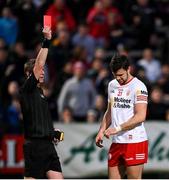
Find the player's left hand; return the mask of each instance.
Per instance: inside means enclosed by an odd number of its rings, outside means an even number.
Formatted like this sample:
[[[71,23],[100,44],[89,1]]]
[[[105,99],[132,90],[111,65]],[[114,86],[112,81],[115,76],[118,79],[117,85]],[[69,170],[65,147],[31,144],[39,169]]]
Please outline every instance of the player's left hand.
[[[117,128],[108,128],[106,131],[105,129],[104,136],[109,139],[110,136],[113,135],[117,134],[119,132],[115,129]]]

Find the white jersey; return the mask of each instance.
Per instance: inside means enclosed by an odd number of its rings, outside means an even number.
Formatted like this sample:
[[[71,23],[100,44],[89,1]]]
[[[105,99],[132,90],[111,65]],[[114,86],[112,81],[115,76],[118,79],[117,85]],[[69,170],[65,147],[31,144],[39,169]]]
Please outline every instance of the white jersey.
[[[111,104],[111,121],[112,121],[111,125],[112,127],[116,127],[120,125],[130,119],[134,114],[134,105],[138,103],[147,103],[148,94],[146,86],[140,80],[135,77],[131,81],[124,85],[120,85],[116,79],[113,80],[109,83],[108,88],[108,100]],[[118,143],[134,143],[141,142],[147,140],[147,135],[144,127],[144,123],[140,123],[138,126],[131,130],[121,132],[116,135],[113,135],[113,142]]]

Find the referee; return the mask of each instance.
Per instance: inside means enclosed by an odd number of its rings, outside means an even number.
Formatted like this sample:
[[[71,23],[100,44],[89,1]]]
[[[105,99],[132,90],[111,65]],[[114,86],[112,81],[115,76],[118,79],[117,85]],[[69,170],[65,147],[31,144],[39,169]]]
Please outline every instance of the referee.
[[[44,67],[47,57],[51,36],[51,32],[50,28],[46,27],[43,30],[44,40],[42,44],[42,48],[40,50],[36,59],[34,60],[30,60],[25,64],[24,68],[25,74],[27,78],[20,91],[21,95],[20,102],[21,100],[21,107],[23,115],[24,125],[24,133],[25,141],[23,147],[24,156],[25,162],[25,172],[24,174],[25,178],[33,178],[42,179],[46,178],[53,179],[63,179],[63,177],[60,163],[59,158],[55,149],[53,142],[54,133],[52,121],[50,115],[48,108],[48,104],[42,90],[42,86],[44,82]]]

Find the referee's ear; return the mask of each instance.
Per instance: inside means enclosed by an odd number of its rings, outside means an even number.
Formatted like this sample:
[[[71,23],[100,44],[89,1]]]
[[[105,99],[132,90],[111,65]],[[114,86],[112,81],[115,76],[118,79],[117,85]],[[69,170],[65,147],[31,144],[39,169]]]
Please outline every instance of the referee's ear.
[[[25,73],[25,78],[27,79],[29,76],[29,72],[27,70]]]
[[[26,71],[25,73],[25,77],[26,79],[30,77],[31,73],[32,72]]]
[[[28,78],[33,71],[33,70],[35,63],[35,59],[31,59],[27,61],[24,65],[24,73],[26,78]]]

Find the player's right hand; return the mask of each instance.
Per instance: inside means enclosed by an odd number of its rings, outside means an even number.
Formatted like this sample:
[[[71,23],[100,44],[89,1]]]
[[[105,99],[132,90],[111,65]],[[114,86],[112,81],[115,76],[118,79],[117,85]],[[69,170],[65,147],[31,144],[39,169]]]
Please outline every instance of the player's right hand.
[[[104,134],[101,132],[99,132],[96,137],[95,142],[98,147],[102,148],[103,146],[103,138]]]

